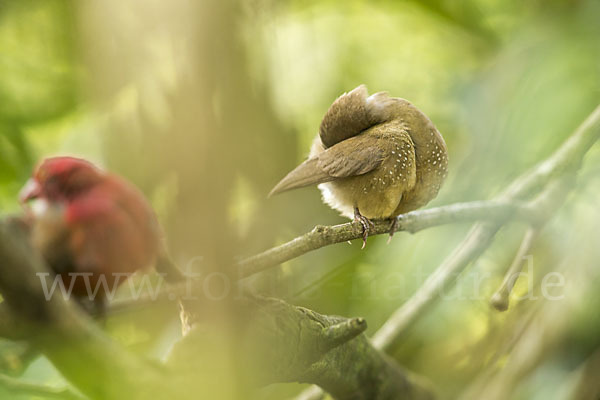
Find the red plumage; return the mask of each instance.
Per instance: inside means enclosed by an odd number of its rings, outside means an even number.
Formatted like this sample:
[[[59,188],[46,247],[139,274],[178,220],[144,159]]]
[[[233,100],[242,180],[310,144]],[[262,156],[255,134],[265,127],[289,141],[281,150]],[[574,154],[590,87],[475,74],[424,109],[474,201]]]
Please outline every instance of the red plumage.
[[[110,289],[126,280],[124,275],[151,266],[162,253],[162,243],[161,232],[154,212],[140,191],[124,179],[104,171],[84,160],[70,157],[46,158],[36,169],[32,177],[21,193],[21,200],[24,204],[32,229],[32,243],[42,254],[51,267],[64,281],[66,288],[74,278],[72,295],[81,297],[89,295],[84,278],[69,273],[90,273],[89,282],[93,290],[103,276]],[[101,286],[95,301],[103,301],[105,294]]]

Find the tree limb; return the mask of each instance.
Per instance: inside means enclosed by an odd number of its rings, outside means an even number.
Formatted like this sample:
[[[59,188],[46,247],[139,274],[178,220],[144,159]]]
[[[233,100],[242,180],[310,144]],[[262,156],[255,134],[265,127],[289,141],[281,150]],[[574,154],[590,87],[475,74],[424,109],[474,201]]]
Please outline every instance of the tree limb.
[[[463,222],[471,222],[479,220],[504,220],[517,216],[522,219],[533,221],[537,218],[537,214],[530,209],[516,202],[502,201],[475,201],[464,203],[460,203],[423,210],[412,211],[398,216],[397,231],[405,231],[413,233],[432,227],[447,224]],[[280,264],[314,250],[333,244],[362,238],[362,225],[352,222],[333,226],[317,226],[311,231],[288,242],[253,256],[243,259],[239,263],[239,278],[244,278]],[[369,231],[369,236],[388,234],[390,227],[390,220],[374,220],[374,227]]]
[[[395,361],[374,348],[363,333],[367,326],[362,318],[347,318],[323,315],[307,309],[291,305],[279,299],[258,297],[249,297],[235,303],[235,307],[245,317],[239,342],[243,344],[237,349],[242,365],[242,371],[254,373],[253,381],[262,385],[280,382],[303,382],[316,383],[341,400],[391,400],[395,399],[418,400],[435,399],[434,393],[428,383],[397,365]],[[209,354],[205,346],[212,347],[211,338],[206,326],[194,326],[188,335],[176,344],[169,362],[175,368],[183,366],[184,371],[202,371],[214,364],[205,358],[199,359],[196,354]]]

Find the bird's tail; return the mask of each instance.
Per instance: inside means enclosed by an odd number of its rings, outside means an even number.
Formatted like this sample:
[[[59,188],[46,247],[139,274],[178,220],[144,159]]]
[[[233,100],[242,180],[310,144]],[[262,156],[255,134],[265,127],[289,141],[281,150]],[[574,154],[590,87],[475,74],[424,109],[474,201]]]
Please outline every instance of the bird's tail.
[[[293,189],[326,182],[333,180],[333,177],[328,174],[322,169],[318,167],[318,158],[311,158],[301,164],[285,176],[271,191],[268,196],[269,197],[279,193]]]

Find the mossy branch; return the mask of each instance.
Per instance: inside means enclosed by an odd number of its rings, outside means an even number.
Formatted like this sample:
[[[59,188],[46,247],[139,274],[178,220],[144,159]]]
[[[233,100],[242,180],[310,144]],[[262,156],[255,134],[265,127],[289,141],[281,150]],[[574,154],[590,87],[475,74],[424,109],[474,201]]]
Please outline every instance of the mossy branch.
[[[367,400],[390,400],[402,398],[408,400],[425,400],[434,399],[435,395],[428,383],[397,365],[395,361],[374,348],[363,333],[367,327],[365,319],[322,315],[311,310],[291,305],[279,299],[258,297],[248,297],[235,302],[235,308],[244,315],[237,355],[245,371],[255,371],[254,381],[263,384],[282,382],[302,382],[318,384],[338,399]],[[207,359],[196,357],[198,353],[207,353],[202,346],[211,340],[206,326],[195,326],[185,338],[177,344],[169,362],[174,366],[182,366],[189,371],[202,371],[207,363]]]

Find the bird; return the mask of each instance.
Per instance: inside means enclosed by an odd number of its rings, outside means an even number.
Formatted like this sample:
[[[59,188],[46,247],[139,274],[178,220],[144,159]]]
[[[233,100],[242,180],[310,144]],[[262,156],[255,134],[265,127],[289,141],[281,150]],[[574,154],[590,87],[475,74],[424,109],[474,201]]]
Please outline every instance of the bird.
[[[63,281],[65,289],[71,287],[71,295],[81,304],[87,298],[92,301],[91,312],[104,313],[108,292],[123,283],[128,275],[154,265],[157,270],[164,273],[169,281],[181,280],[183,276],[168,255],[164,238],[155,213],[141,192],[132,184],[119,176],[103,170],[86,160],[74,157],[61,156],[43,159],[38,165],[20,193],[19,198],[25,210],[25,220],[29,227],[32,247],[40,253],[50,268]],[[104,280],[106,284],[103,289],[90,294],[90,289],[101,288]]]
[[[323,201],[342,215],[358,222],[362,227],[364,249],[369,231],[374,226],[371,220],[391,219],[390,240],[397,226],[397,216],[423,206],[436,197],[447,175],[448,165],[448,151],[443,137],[430,119],[406,99],[391,97],[386,91],[369,95],[365,85],[360,85],[351,91],[343,94],[334,101],[323,118],[307,159],[283,178],[269,193],[269,197],[289,190],[317,184],[321,192]]]

